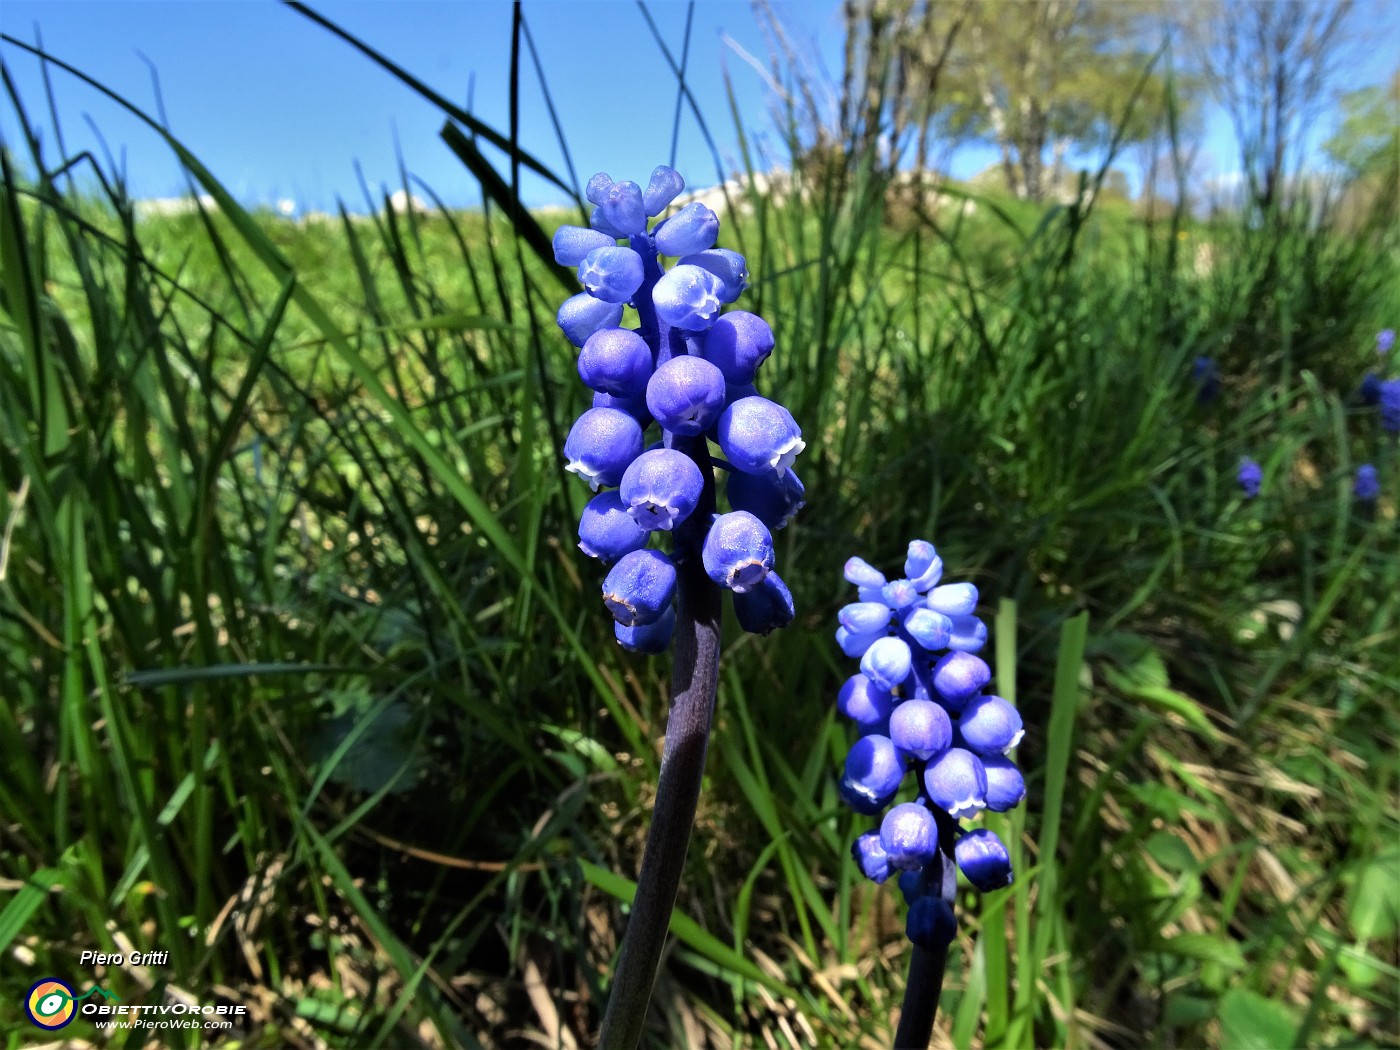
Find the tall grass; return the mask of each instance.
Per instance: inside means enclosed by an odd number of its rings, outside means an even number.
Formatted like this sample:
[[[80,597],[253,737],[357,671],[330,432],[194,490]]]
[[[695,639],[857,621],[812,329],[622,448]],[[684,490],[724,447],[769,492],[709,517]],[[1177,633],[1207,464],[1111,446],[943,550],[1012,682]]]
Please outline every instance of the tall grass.
[[[300,224],[246,211],[162,129],[212,209],[140,220],[117,172],[90,156],[54,155],[7,74],[8,98],[24,136],[4,153],[0,351],[0,474],[6,494],[0,568],[0,745],[4,745],[0,1011],[14,1047],[30,1038],[18,1004],[38,976],[96,980],[79,952],[169,949],[169,968],[114,967],[101,978],[133,1002],[179,993],[249,1005],[249,1045],[450,1046],[585,1045],[595,1030],[647,820],[665,715],[663,670],[617,650],[572,535],[584,495],[562,478],[557,443],[582,399],[551,312],[562,286],[507,170],[494,169],[476,145],[490,140],[530,167],[529,144],[444,106],[444,137],[483,189],[480,210],[399,215],[385,208]],[[648,1036],[652,1046],[888,1046],[907,947],[892,892],[861,881],[846,852],[861,824],[839,805],[833,780],[848,741],[831,702],[843,674],[830,640],[847,555],[894,563],[912,536],[933,538],[951,569],[976,580],[995,616],[997,687],[1024,711],[1028,806],[996,821],[1017,854],[1012,891],[965,902],[938,1037],[957,1046],[1386,1045],[1396,1044],[1396,706],[1400,456],[1350,392],[1368,365],[1372,331],[1400,315],[1393,229],[1343,237],[1306,220],[1145,223],[1083,203],[1041,213],[983,195],[889,215],[878,165],[859,128],[835,168],[797,164],[787,196],[746,192],[726,217],[726,242],[748,253],[755,303],[780,339],[764,387],[781,391],[806,431],[808,508],[780,538],[800,620],[770,639],[728,636],[711,770]],[[1218,357],[1227,377],[1221,402],[1198,407],[1187,373],[1196,354]],[[1364,459],[1380,465],[1386,493],[1374,508],[1351,500],[1350,471]],[[1265,464],[1264,493],[1246,502],[1232,481],[1240,455]]]

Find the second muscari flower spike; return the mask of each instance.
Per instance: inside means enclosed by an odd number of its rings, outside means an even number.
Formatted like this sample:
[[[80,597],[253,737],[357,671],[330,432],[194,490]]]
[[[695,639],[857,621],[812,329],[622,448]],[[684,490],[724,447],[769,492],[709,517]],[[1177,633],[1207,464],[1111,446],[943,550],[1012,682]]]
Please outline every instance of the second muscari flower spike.
[[[1025,799],[1025,781],[1008,754],[1022,740],[1022,719],[1012,704],[983,690],[991,683],[991,668],[976,654],[986,642],[986,627],[975,614],[979,594],[971,583],[942,583],[943,563],[932,544],[919,539],[909,543],[903,577],[891,580],[856,556],[845,563],[844,578],[857,588],[857,600],[840,609],[837,639],[846,655],[860,659],[860,672],[847,680],[837,696],[838,710],[855,723],[859,737],[848,753],[838,792],[855,811],[868,816],[884,815],[878,828],[860,834],[851,852],[863,875],[881,883],[897,870],[909,907],[905,929],[911,941],[924,948],[945,950],[957,923],[938,883],[945,855],[978,890],[990,891],[1010,884],[1014,876],[1007,847],[990,829],[963,826],[984,811],[1005,812]],[[886,811],[912,777],[916,796]]]

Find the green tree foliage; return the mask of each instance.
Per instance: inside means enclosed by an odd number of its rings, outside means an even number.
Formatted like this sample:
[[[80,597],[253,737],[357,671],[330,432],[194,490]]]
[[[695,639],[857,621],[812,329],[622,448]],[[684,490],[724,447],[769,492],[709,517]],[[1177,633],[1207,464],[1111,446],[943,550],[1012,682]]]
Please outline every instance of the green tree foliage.
[[[1392,74],[1389,84],[1372,85],[1345,93],[1340,97],[1341,122],[1335,133],[1323,143],[1322,147],[1329,157],[1354,176],[1374,174],[1388,175],[1393,179],[1400,168],[1400,68]]]

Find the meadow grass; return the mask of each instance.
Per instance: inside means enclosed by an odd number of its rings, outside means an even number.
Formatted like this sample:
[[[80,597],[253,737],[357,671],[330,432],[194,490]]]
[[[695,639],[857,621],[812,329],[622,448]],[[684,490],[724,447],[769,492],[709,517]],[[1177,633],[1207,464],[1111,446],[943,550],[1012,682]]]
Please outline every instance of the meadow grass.
[[[527,215],[472,138],[490,132],[449,111],[445,137],[484,189],[478,211],[340,213],[322,224],[247,213],[168,135],[210,208],[141,220],[111,164],[49,152],[6,77],[24,137],[4,154],[0,341],[0,661],[2,967],[0,1011],[12,1047],[32,1039],[18,1004],[39,975],[86,981],[80,951],[169,949],[169,968],[114,967],[101,979],[135,1002],[175,990],[250,1006],[253,1022],[226,1045],[455,1046],[585,1045],[597,1022],[640,856],[665,720],[666,668],[617,649],[596,592],[600,574],[572,546],[585,494],[561,472],[560,441],[585,398],[552,312],[568,288],[538,249],[548,221]],[[777,539],[799,620],[766,640],[728,629],[712,759],[647,1039],[660,1046],[889,1046],[908,946],[894,892],[862,881],[847,854],[863,823],[838,802],[834,780],[850,738],[832,703],[847,670],[832,641],[847,555],[897,565],[909,538],[932,538],[954,575],[977,582],[994,625],[996,687],[1024,712],[1028,804],[991,822],[1012,845],[1018,880],[1009,892],[964,899],[937,1038],[957,1046],[1397,1046],[1396,720],[1400,455],[1352,391],[1373,360],[1373,331],[1400,318],[1394,226],[1339,233],[1303,214],[1150,222],[1080,203],[1044,210],[973,193],[970,207],[891,209],[870,157],[853,153],[839,172],[800,173],[787,197],[746,193],[725,218],[723,243],[748,254],[751,306],[771,322],[780,346],[760,377],[804,426],[808,508]],[[1223,397],[1198,406],[1188,370],[1201,353],[1221,361]],[[1384,495],[1374,507],[1352,501],[1351,470],[1367,459],[1380,466]],[[1246,501],[1233,481],[1241,455],[1264,464],[1264,492]]]

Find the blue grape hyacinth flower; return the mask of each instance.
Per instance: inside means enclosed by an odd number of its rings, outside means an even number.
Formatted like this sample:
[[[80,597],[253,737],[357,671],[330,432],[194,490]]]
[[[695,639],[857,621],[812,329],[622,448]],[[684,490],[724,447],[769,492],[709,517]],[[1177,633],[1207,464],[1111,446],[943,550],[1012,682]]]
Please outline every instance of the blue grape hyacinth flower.
[[[1381,382],[1378,397],[1381,428],[1392,434],[1400,433],[1400,378]]]
[[[836,697],[838,710],[854,722],[859,735],[848,754],[837,793],[862,816],[884,815],[877,831],[865,831],[851,847],[857,865],[866,876],[880,883],[896,870],[909,908],[905,931],[916,945],[945,950],[956,924],[941,881],[954,863],[972,885],[986,892],[1009,884],[1013,877],[1008,849],[992,831],[963,826],[983,811],[1005,812],[1025,799],[1025,779],[1007,754],[1020,742],[1023,730],[1020,714],[1005,699],[983,692],[992,680],[989,666],[976,654],[987,641],[986,627],[976,615],[979,594],[971,583],[942,583],[943,563],[932,544],[918,539],[909,544],[902,577],[891,580],[863,559],[852,557],[843,568],[846,580],[857,588],[857,599],[839,610],[837,640],[846,656],[861,660],[860,672],[847,680]],[[892,806],[907,783],[915,797]]]
[[[1387,328],[1379,331],[1376,337],[1376,350],[1379,355],[1387,355],[1394,345],[1396,336],[1395,330],[1391,328]]]
[[[1353,486],[1354,495],[1359,500],[1368,502],[1376,499],[1380,492],[1380,486],[1375,466],[1369,463],[1361,465],[1356,469]]]
[[[1246,497],[1252,499],[1258,496],[1261,490],[1263,478],[1263,473],[1260,464],[1252,458],[1244,457],[1239,462],[1236,475],[1237,482]]]
[[[1203,404],[1213,401],[1218,397],[1221,389],[1221,376],[1216,362],[1210,356],[1198,356],[1193,361],[1191,377],[1197,388],[1196,399],[1198,403]]]
[[[566,470],[585,478],[597,494],[584,510],[579,525],[579,550],[613,568],[608,579],[631,587],[609,591],[609,607],[618,615],[617,638],[630,651],[661,652],[671,637],[675,611],[648,590],[657,574],[635,575],[642,566],[655,571],[657,555],[673,566],[700,560],[711,580],[732,593],[736,617],[743,630],[762,635],[793,622],[793,595],[774,569],[773,532],[786,526],[804,505],[805,489],[792,468],[805,443],[794,417],[779,402],[760,395],[754,384],[777,342],[769,325],[754,312],[725,308],[739,300],[750,279],[743,255],[717,245],[721,223],[711,208],[694,201],[664,216],[685,186],[679,173],[663,164],[653,171],[645,187],[600,173],[589,179],[585,195],[594,208],[589,227],[565,225],[552,236],[555,261],[576,268],[584,291],[565,300],[556,317],[562,333],[577,348],[577,375],[593,393],[592,405],[574,424],[565,443]],[[713,466],[728,470],[731,480],[722,489],[730,510],[716,504]],[[635,310],[636,322],[623,327],[625,310]],[[717,445],[724,459],[711,459],[709,441]],[[679,262],[663,268],[662,256]]]

